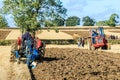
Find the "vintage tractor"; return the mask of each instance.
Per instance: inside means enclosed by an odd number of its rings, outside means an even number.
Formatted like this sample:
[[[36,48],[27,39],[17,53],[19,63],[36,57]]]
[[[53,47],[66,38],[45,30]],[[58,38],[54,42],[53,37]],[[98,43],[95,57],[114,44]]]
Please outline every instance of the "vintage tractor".
[[[25,61],[24,59],[25,62],[27,55],[30,51],[30,50],[29,46],[28,49],[26,45],[24,47],[22,44],[21,48],[18,44],[18,40],[14,41],[14,42],[11,46],[11,53],[10,62],[18,61],[16,62],[20,63],[19,62],[24,60],[22,60],[24,57]],[[41,61],[45,54],[45,44],[42,40],[41,45],[37,50],[38,54],[38,58],[37,59]],[[32,51],[33,50],[31,54],[35,54],[33,53],[36,51],[33,46]],[[33,45],[34,46],[38,43],[34,43]],[[35,40],[35,39],[34,38],[34,40]],[[18,50],[18,48],[19,48],[19,49]]]
[[[103,27],[100,27],[96,28],[90,29],[89,34],[90,36],[88,38],[88,48],[89,50],[102,49],[107,49],[108,47],[107,42],[107,38],[106,40],[104,32]]]

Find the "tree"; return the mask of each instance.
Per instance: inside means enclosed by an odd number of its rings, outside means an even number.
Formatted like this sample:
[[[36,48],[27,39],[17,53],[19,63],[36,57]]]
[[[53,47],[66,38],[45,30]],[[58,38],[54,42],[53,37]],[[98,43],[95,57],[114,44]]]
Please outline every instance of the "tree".
[[[8,24],[6,19],[4,19],[6,18],[1,15],[0,16],[0,28],[3,28],[8,27]]]
[[[92,19],[88,16],[84,17],[83,16],[82,23],[83,21],[83,26],[94,26],[95,22],[94,19]]]
[[[108,26],[108,21],[106,20],[104,21],[100,21],[96,22],[96,26]]]
[[[28,26],[31,30],[35,30],[39,28],[40,27],[42,26],[40,25],[45,25],[46,21],[52,23],[52,20],[56,19],[63,18],[66,16],[66,12],[67,10],[62,6],[62,2],[59,1],[61,0],[4,0],[3,3],[4,1],[3,11],[8,14],[12,14],[14,16],[14,20],[16,23],[16,25],[22,29],[26,29]]]
[[[115,19],[120,17],[117,15],[119,14],[115,14],[115,13],[111,15],[108,21],[108,25],[112,27],[115,27],[117,25],[115,24],[119,22]]]
[[[73,17],[68,17],[66,20],[66,26],[73,26],[80,25],[80,18],[76,16],[71,16]]]
[[[66,20],[62,19],[57,19],[57,18],[53,20],[53,24],[57,26],[64,26],[64,21]]]

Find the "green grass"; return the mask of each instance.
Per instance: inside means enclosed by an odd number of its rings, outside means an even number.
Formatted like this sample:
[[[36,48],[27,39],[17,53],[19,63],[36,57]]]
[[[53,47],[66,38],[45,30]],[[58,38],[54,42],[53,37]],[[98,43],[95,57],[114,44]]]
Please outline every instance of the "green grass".
[[[120,44],[120,40],[108,40],[108,43],[113,44]]]
[[[12,44],[14,40],[0,40],[0,45],[3,46],[11,45]]]

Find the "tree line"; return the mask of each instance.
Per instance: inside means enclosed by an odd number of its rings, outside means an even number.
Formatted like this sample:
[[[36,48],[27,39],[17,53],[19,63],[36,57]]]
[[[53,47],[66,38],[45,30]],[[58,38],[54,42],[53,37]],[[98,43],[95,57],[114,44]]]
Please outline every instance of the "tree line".
[[[3,3],[3,7],[1,9],[1,14],[12,14],[13,16],[14,22],[15,20],[15,25],[20,28],[24,32],[25,29],[28,28],[29,28],[34,31],[44,26],[50,28],[48,27],[65,26],[75,26],[80,25],[80,22],[84,23],[81,25],[86,26],[109,26],[114,27],[116,26],[118,22],[117,19],[119,18],[118,14],[115,13],[111,14],[110,18],[107,20],[102,21],[98,21],[98,22],[94,19],[88,16],[86,16],[81,19],[79,17],[75,16],[71,16],[66,19],[67,13],[66,15],[67,9],[61,4],[63,3],[59,0],[4,0]],[[8,24],[6,20],[3,16],[4,15],[0,15],[0,28],[4,27],[8,27]]]

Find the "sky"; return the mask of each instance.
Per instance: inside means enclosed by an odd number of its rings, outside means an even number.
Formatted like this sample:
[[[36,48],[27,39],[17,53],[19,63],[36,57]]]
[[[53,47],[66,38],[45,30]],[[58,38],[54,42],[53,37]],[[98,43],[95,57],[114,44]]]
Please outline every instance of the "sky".
[[[82,20],[83,17],[88,16],[96,20],[96,21],[107,20],[108,20],[111,14],[115,13],[119,15],[120,17],[120,5],[119,7],[120,0],[60,0],[65,8],[67,9],[67,17],[65,18],[72,16],[77,16]],[[7,19],[9,26],[13,27],[15,26],[13,21],[12,19],[12,15],[8,15],[4,17],[8,18]],[[1,8],[3,4],[2,3],[3,0],[0,0],[0,6]],[[120,19],[117,20],[120,21]]]
[[[120,17],[120,3],[119,5],[120,0],[61,0],[62,3],[63,1],[63,5],[66,9],[67,8],[68,11],[67,12],[68,16],[77,16],[81,18],[81,19],[86,16],[91,16],[89,17],[93,18],[98,21],[99,20],[104,20],[109,19],[110,15],[114,13],[117,13]]]
[[[8,26],[12,27],[16,27],[15,24],[14,19],[13,21],[13,17],[10,13],[9,15],[5,15],[5,17],[8,23]],[[2,8],[3,4],[2,2],[5,0],[0,0],[0,8]]]

